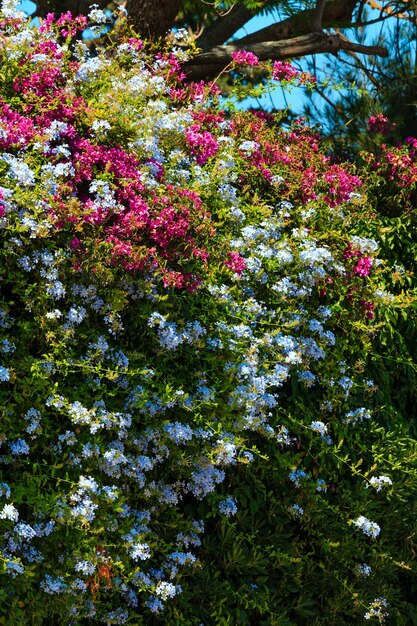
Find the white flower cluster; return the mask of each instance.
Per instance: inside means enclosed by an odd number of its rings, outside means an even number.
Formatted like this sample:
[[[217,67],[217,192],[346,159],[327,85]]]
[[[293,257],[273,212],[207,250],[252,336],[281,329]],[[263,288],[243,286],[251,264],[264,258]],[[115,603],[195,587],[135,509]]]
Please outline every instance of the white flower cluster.
[[[370,520],[363,516],[360,516],[352,523],[366,535],[372,538],[376,538],[380,533],[381,530],[379,525],[377,523]]]
[[[369,480],[369,484],[378,492],[387,487],[392,486],[392,481],[389,477],[385,476],[381,476],[377,477],[373,477]]]

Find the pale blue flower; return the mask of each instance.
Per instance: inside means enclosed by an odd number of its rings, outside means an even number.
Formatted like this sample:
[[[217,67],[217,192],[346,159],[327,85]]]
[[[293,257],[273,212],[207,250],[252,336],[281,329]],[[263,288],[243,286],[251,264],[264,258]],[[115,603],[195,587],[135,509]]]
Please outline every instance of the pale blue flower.
[[[9,499],[11,494],[11,491],[9,485],[6,483],[0,483],[0,497],[4,497],[3,496],[7,499]]]
[[[96,567],[92,562],[85,560],[81,560],[83,561],[77,561],[74,567],[77,572],[80,572],[86,575],[91,575],[95,572],[96,568]]]
[[[369,484],[376,489],[377,492],[381,491],[384,487],[392,486],[392,480],[388,477],[383,475],[378,477],[373,477],[369,480]]]
[[[362,563],[356,567],[356,571],[357,575],[364,577],[365,577],[369,576],[372,572],[372,568],[368,565],[366,563]]]
[[[0,519],[7,519],[11,521],[17,521],[19,516],[19,514],[16,508],[11,504],[6,504],[0,513]]]
[[[149,608],[151,612],[156,613],[156,614],[162,612],[164,607],[161,601],[161,600],[153,596],[150,596],[146,603],[147,607]]]
[[[104,621],[106,625],[115,624],[124,624],[129,618],[129,614],[127,610],[120,607],[110,612],[104,617]]]
[[[99,9],[97,4],[92,4],[90,7],[90,11],[87,16],[90,22],[94,24],[106,24],[107,20],[107,16],[105,12],[103,10]]]
[[[190,552],[182,552],[176,551],[169,555],[168,559],[180,565],[190,565],[196,563],[196,557]],[[188,538],[188,543],[195,545],[200,545],[201,541],[198,538],[194,532],[194,537]],[[184,544],[186,543],[185,538],[180,539]]]
[[[17,10],[21,3],[20,0],[2,0],[1,11],[6,18],[11,19],[22,19],[22,20],[26,19],[26,15],[23,11]]]
[[[368,606],[369,610],[365,613],[364,618],[368,620],[374,617],[378,618],[379,623],[382,623],[386,620],[384,619],[390,615],[385,609],[387,606],[387,602],[385,598],[377,598]]]
[[[22,522],[19,523],[15,525],[14,531],[22,538],[30,541],[32,539],[36,536],[36,532],[29,524]]]
[[[47,593],[51,595],[64,593],[67,589],[67,585],[66,585],[61,577],[54,577],[46,573],[44,577],[40,584],[41,588]]]
[[[229,517],[236,514],[238,510],[235,499],[231,497],[227,497],[227,498],[223,500],[220,502],[218,507],[221,514],[226,516]]]
[[[376,538],[380,533],[380,527],[377,523],[370,520],[363,516],[361,516],[352,522],[359,529],[366,535],[372,538]]]
[[[175,596],[179,588],[171,583],[165,581],[161,581],[156,585],[155,593],[164,601]]]
[[[216,443],[218,447],[216,459],[216,463],[224,465],[230,465],[236,463],[237,446],[230,441],[218,440]]]
[[[315,421],[311,422],[310,427],[313,431],[317,432],[324,437],[327,433],[328,428],[326,424],[325,424],[321,421]]]
[[[327,486],[326,482],[322,479],[317,479],[316,487],[316,491],[319,492],[326,492],[327,490]]]
[[[300,519],[304,514],[304,510],[301,506],[297,504],[293,504],[290,508],[290,511],[293,516],[297,519]]]
[[[6,382],[10,380],[10,371],[9,369],[2,366],[0,366],[0,381],[2,382]]]
[[[342,422],[349,424],[355,424],[359,421],[360,422],[366,419],[366,420],[371,418],[371,412],[367,409],[363,407],[350,411],[345,414],[345,418]]]
[[[214,491],[216,484],[223,482],[225,475],[224,471],[216,468],[209,463],[202,465],[198,465],[196,469],[191,476],[191,480],[187,485],[191,492],[199,499],[201,499],[209,493]]]
[[[1,159],[8,163],[10,169],[9,170],[8,175],[13,179],[19,184],[25,186],[30,186],[34,185],[35,181],[35,175],[34,173],[23,160],[17,158],[10,154],[6,153],[1,156]]]
[[[20,561],[16,560],[5,560],[6,573],[11,575],[13,578],[20,574],[24,573],[25,569],[23,565]]]
[[[300,469],[295,469],[297,470],[292,470],[289,475],[289,479],[293,482],[295,486],[299,488],[301,484],[302,479],[308,478],[308,474],[304,471]]]
[[[191,440],[193,436],[193,430],[187,424],[183,424],[179,422],[165,424],[163,428],[166,433],[167,433],[168,437],[177,443],[184,443]]]
[[[9,447],[12,455],[20,456],[21,455],[25,455],[29,454],[30,450],[30,448],[24,439],[20,438],[13,442],[9,442]]]
[[[4,339],[0,344],[0,349],[3,353],[8,354],[10,354],[14,352],[16,348],[15,344],[9,341],[8,339]]]

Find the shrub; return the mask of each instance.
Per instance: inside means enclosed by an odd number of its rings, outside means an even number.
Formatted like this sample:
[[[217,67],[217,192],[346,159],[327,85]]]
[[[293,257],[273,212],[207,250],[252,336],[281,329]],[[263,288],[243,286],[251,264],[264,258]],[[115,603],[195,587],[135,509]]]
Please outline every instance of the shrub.
[[[82,19],[48,17],[36,32],[9,9],[2,19],[0,130],[1,296],[0,308],[1,352],[0,384],[2,473],[0,521],[3,582],[0,601],[9,611],[2,623],[196,624],[205,623],[328,624],[385,619],[387,601],[392,616],[412,615],[401,579],[411,571],[413,509],[411,496],[415,478],[414,444],[400,426],[387,429],[365,366],[382,311],[390,307],[391,296],[377,292],[385,272],[374,240],[353,234],[357,216],[367,211],[362,182],[350,165],[332,163],[314,132],[297,122],[289,132],[281,129],[278,117],[222,111],[214,84],[185,84],[179,63],[184,51],[162,51],[152,56],[140,40],[120,31],[120,41],[90,56],[85,45],[76,41],[76,30],[86,27]]]

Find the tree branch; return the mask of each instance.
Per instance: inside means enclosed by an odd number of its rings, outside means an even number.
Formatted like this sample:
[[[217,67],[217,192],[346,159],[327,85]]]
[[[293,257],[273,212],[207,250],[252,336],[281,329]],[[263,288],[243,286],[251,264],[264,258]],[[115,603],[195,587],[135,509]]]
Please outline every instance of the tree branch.
[[[225,43],[229,39],[246,23],[253,17],[254,12],[249,10],[242,5],[236,4],[225,16],[220,18],[213,24],[203,31],[202,35],[197,40],[198,45],[203,51],[207,51],[214,47]]]
[[[317,0],[316,6],[312,14],[311,25],[311,31],[314,33],[319,33],[323,31],[322,22],[323,16],[326,0]]]
[[[126,0],[125,5],[129,19],[141,36],[152,40],[166,35],[169,30],[173,27],[180,5],[180,0]]]
[[[341,50],[351,51],[369,55],[374,55],[386,57],[388,53],[385,48],[378,46],[366,46],[352,42],[335,34],[321,33],[312,33],[283,41],[269,41],[245,46],[246,51],[254,53],[261,61],[272,60],[279,60],[302,57],[309,54],[324,53],[332,53],[336,54]],[[220,73],[232,60],[232,53],[243,48],[240,40],[232,45],[218,46],[209,51],[198,55],[183,67],[192,80],[212,79]]]
[[[62,13],[69,11],[75,16],[82,14],[87,15],[90,10],[90,5],[94,3],[90,0],[62,0],[58,3],[54,0],[36,0],[37,9],[35,14],[39,17],[45,17],[49,13],[55,12],[56,16],[58,16]],[[99,5],[99,7],[103,9],[109,4],[109,0],[95,0],[95,3]]]
[[[280,41],[289,39],[296,36],[304,35],[311,33],[315,18],[317,23],[318,11],[322,11],[321,18],[321,28],[328,28],[336,25],[347,24],[351,25],[352,15],[355,8],[360,0],[334,0],[326,3],[323,3],[322,7],[320,1],[314,9],[302,11],[286,19],[259,30],[252,34],[240,39],[240,46],[245,48],[249,44],[259,43],[267,41]]]
[[[356,65],[353,67],[359,67],[366,75],[370,81],[378,90],[381,90],[381,86],[379,82],[375,77],[371,71],[365,65],[357,55],[356,51],[350,50],[349,52],[350,56],[354,58]],[[343,34],[338,32],[337,33],[341,40],[348,41]]]

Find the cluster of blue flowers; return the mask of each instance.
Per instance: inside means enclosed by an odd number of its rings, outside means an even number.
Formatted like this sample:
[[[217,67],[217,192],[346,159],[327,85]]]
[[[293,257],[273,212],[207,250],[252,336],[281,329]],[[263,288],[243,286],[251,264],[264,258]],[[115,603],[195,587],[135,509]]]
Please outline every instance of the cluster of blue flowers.
[[[359,529],[366,535],[372,538],[376,538],[380,534],[381,528],[377,523],[370,520],[363,516],[359,516],[356,520],[353,521],[353,525],[354,525]]]

